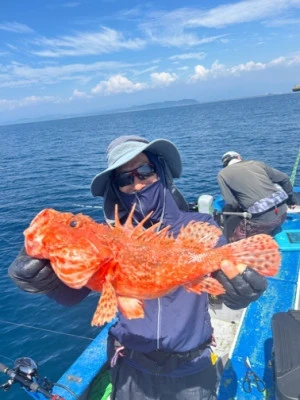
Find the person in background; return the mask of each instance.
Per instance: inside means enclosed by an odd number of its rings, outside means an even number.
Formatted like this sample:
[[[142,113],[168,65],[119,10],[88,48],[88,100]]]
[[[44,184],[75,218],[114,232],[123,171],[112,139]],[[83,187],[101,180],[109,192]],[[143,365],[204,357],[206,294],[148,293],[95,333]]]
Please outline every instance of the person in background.
[[[287,205],[294,209],[296,201],[293,195],[293,187],[289,178],[286,174],[259,161],[251,160],[243,160],[240,154],[234,151],[228,151],[222,157],[223,168],[218,174],[217,179],[225,204],[223,211],[231,212],[246,211],[252,215],[251,219],[246,221],[241,220],[239,224],[234,230],[230,238],[231,242],[253,235],[261,233],[272,234],[285,221],[287,213]]]
[[[211,348],[213,337],[213,329],[208,309],[208,294],[188,293],[184,288],[180,287],[164,297],[145,301],[145,318],[128,320],[119,312],[116,324],[110,328],[108,343],[108,358],[111,362],[111,372],[113,388],[112,400],[189,400],[193,399],[216,400],[218,377],[217,369]],[[151,218],[145,223],[148,227],[158,222],[160,229],[170,225],[170,231],[176,238],[182,226],[186,226],[191,221],[205,221],[213,225],[217,225],[209,214],[189,212],[185,199],[174,184],[173,179],[181,175],[181,160],[178,150],[172,142],[162,139],[150,141],[138,136],[121,136],[110,144],[107,151],[108,168],[98,174],[93,180],[91,186],[92,195],[104,197],[104,213],[106,220],[112,223],[114,219],[115,204],[118,204],[119,219],[124,223],[133,205],[136,204],[133,219],[135,225],[152,211]],[[45,293],[59,303],[67,305],[76,304],[88,294],[88,289],[77,290],[66,287],[55,275],[48,260],[33,259],[23,250],[9,268],[9,274],[18,287],[26,291],[36,293]],[[260,297],[267,287],[266,279],[247,267],[244,273],[230,280],[220,271],[213,276],[227,289],[222,298],[225,304],[234,309],[244,308]],[[217,246],[225,244],[225,238],[220,236]]]

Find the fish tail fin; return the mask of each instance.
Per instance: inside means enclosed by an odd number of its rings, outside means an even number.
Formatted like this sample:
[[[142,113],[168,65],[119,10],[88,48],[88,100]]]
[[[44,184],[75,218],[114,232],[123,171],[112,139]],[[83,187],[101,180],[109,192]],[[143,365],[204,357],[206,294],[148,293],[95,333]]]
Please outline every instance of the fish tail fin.
[[[191,221],[189,224],[182,228],[177,238],[177,242],[180,242],[181,245],[186,248],[194,248],[199,249],[200,243],[203,247],[203,250],[207,250],[215,247],[222,233],[221,229],[217,227],[206,222],[199,222]]]
[[[221,268],[226,275],[230,277],[231,272],[235,275],[242,272],[247,266],[250,267],[260,274],[266,276],[273,276],[278,272],[281,260],[281,257],[278,245],[274,239],[270,235],[264,234],[258,234],[222,247],[233,250],[233,259],[229,258],[221,263]],[[234,268],[236,272],[232,272]]]
[[[102,293],[95,312],[92,321],[91,326],[101,326],[110,321],[114,318],[117,311],[117,298],[113,287],[109,281],[105,281],[103,284]]]

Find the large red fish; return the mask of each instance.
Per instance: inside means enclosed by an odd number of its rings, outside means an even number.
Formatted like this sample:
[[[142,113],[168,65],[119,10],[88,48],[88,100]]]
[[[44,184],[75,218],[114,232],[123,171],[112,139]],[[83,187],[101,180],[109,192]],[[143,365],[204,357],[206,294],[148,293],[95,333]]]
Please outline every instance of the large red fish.
[[[101,325],[112,320],[118,309],[128,318],[144,318],[143,300],[156,298],[165,295],[180,286],[184,286],[186,290],[200,294],[204,292],[216,295],[224,292],[222,285],[209,275],[220,268],[231,279],[249,266],[261,274],[269,276],[276,274],[280,264],[280,254],[277,244],[269,235],[261,234],[218,248],[214,248],[222,232],[219,228],[203,222],[193,222],[184,227],[176,239],[169,234],[167,228],[156,233],[156,225],[146,230],[142,227],[148,217],[135,227],[132,224],[132,211],[123,227],[117,217],[115,227],[97,223],[88,216],[81,214],[64,213],[51,209],[45,209],[38,214],[24,232],[26,251],[31,257],[49,259],[56,274],[67,286],[78,289],[84,286],[102,293],[92,321],[92,325]]]

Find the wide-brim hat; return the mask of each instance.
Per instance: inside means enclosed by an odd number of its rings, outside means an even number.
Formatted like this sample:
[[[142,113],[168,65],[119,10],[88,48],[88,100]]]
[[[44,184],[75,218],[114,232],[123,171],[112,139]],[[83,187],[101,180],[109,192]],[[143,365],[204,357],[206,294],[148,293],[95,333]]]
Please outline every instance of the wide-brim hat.
[[[130,161],[139,154],[145,151],[148,151],[157,155],[163,157],[169,168],[173,178],[179,178],[181,174],[182,168],[181,158],[177,148],[171,141],[164,139],[156,139],[150,142],[146,139],[138,136],[121,136],[113,141],[109,146],[107,150],[107,158],[108,168],[96,175],[93,179],[91,185],[91,191],[94,196],[104,196],[107,184],[113,171]]]

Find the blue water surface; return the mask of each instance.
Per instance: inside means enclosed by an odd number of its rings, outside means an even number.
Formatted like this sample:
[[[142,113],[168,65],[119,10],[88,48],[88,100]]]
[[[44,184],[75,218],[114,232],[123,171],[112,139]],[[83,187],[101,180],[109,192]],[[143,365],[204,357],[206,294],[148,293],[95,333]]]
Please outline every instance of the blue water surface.
[[[17,255],[23,243],[23,231],[38,212],[44,208],[55,208],[62,211],[81,212],[89,215],[99,222],[103,221],[102,202],[101,198],[93,198],[90,192],[90,182],[97,173],[106,167],[105,150],[110,141],[120,135],[137,134],[149,139],[164,138],[173,141],[181,152],[183,164],[183,176],[176,182],[188,201],[196,201],[199,194],[218,194],[218,188],[216,176],[221,166],[220,160],[223,153],[229,150],[239,151],[245,159],[259,159],[291,175],[300,144],[300,93],[278,95],[145,111],[123,113],[5,126],[0,126],[0,169],[1,173],[0,188],[0,290],[1,294],[0,309],[0,362],[10,366],[17,357],[29,356],[38,362],[40,375],[56,381],[65,370],[99,332],[99,328],[91,328],[90,322],[99,297],[95,292],[78,305],[68,309],[57,304],[43,295],[33,295],[23,292],[16,287],[7,275],[7,268]],[[29,397],[15,387],[6,393],[0,392],[1,399],[12,400],[24,400]],[[0,384],[4,382],[4,377],[0,375]]]

